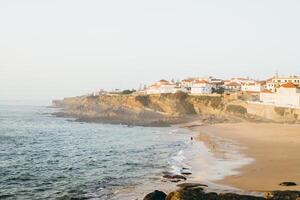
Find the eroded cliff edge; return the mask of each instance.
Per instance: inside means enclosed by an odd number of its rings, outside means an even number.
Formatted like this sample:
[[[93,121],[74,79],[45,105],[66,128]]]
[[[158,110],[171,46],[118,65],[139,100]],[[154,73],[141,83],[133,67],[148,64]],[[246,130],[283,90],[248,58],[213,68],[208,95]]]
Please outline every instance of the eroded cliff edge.
[[[270,113],[270,107],[267,118],[261,111],[265,109],[262,105],[261,109],[257,109],[257,113],[253,112],[253,107],[247,102],[224,95],[194,96],[183,93],[176,93],[174,94],[144,95],[133,95],[109,94],[98,96],[85,96],[66,98],[60,101],[53,101],[53,106],[62,108],[62,111],[54,114],[63,117],[73,117],[80,121],[108,123],[114,123],[131,125],[154,126],[168,126],[172,124],[191,122],[195,120],[212,123],[216,122],[235,121],[239,121],[243,120],[261,122],[272,121],[299,122],[299,117],[294,111],[281,108],[282,112],[278,113],[278,108],[273,108],[273,113]]]

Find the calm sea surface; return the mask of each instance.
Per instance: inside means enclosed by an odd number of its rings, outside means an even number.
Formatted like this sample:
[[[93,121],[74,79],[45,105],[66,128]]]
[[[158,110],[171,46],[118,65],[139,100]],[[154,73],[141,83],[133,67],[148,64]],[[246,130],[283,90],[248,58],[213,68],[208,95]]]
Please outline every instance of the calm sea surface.
[[[55,109],[42,107],[20,106],[0,106],[0,198],[11,199],[64,199],[75,198],[98,199],[113,199],[118,192],[130,187],[134,188],[147,183],[159,184],[162,172],[174,170],[184,164],[183,152],[189,151],[190,143],[189,139],[190,135],[186,130],[173,128],[129,127],[121,125],[114,125],[87,123],[72,122],[72,119],[57,118],[50,115]]]

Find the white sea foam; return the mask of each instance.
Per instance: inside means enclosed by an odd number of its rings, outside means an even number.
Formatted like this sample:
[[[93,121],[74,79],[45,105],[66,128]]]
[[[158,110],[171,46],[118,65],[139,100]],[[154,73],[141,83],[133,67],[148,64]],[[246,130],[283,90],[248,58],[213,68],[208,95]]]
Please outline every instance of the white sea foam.
[[[236,144],[232,141],[219,138],[215,137],[214,142],[219,146],[221,151],[221,155],[215,154],[208,149],[203,142],[195,142],[191,151],[191,155],[189,163],[194,169],[193,174],[193,178],[202,181],[213,181],[220,180],[227,176],[236,175],[239,173],[238,169],[245,165],[250,164],[248,163],[254,162],[252,158],[247,157],[240,152],[241,148]]]

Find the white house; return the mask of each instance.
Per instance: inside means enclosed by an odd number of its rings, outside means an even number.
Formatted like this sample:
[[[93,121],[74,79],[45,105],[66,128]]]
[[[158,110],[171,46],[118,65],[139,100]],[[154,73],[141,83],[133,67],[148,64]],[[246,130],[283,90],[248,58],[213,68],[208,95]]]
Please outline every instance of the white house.
[[[248,92],[261,92],[264,88],[263,84],[262,84],[258,82],[254,83],[249,83],[241,85],[241,91]]]
[[[246,78],[242,78],[238,77],[240,78],[233,78],[229,81],[234,82],[240,84],[240,85],[245,84],[253,84],[256,82],[252,79]]]
[[[267,89],[273,92],[276,92],[277,89],[284,84],[288,83],[292,83],[296,85],[296,86],[300,86],[300,77],[298,76],[282,77],[274,76],[276,77],[273,77],[267,80],[267,84],[266,82]]]
[[[211,94],[212,92],[212,86],[208,81],[202,80],[198,80],[196,81],[195,81],[191,88],[191,94]]]
[[[168,81],[165,80],[161,80],[157,82],[147,88],[146,91],[147,94],[155,94],[170,93],[174,93],[175,87],[176,85],[171,83]]]
[[[293,107],[300,108],[300,88],[296,85],[292,83],[285,83],[280,86],[280,88],[278,88],[276,93],[274,93],[268,90],[265,90],[260,93],[260,101],[264,103],[273,104],[276,106],[291,107]]]
[[[225,83],[224,87],[226,91],[233,92],[237,92],[241,90],[241,84],[240,84],[236,82],[230,82],[226,84]]]
[[[196,80],[195,78],[188,78],[183,80],[180,82],[180,83],[182,87],[191,88]]]

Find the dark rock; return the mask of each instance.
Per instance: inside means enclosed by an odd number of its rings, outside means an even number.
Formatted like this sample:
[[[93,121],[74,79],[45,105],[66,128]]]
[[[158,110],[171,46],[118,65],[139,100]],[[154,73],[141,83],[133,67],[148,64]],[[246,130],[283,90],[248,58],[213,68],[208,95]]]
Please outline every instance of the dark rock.
[[[164,192],[156,190],[155,191],[146,195],[143,200],[165,200],[166,196],[167,196]]]
[[[300,191],[273,191],[269,192],[266,192],[264,196],[265,196],[266,199],[275,200],[296,200],[299,196],[300,198]]]
[[[219,194],[213,192],[207,193],[205,191],[202,187],[204,186],[201,184],[186,183],[188,184],[179,184],[180,189],[176,191],[174,191],[168,194],[165,198],[165,200],[300,200],[300,191],[273,191],[265,193],[264,197],[257,196],[243,195],[233,193],[229,193]]]
[[[248,195],[242,195],[231,193],[228,193],[224,194],[219,194],[219,198],[217,199],[222,200],[265,200],[265,198],[261,197],[252,196]]]
[[[167,174],[162,177],[168,179],[173,179],[186,180],[186,177],[181,175]]]
[[[198,183],[184,183],[176,185],[181,188],[196,187],[209,187],[207,185]]]
[[[181,181],[180,179],[171,179],[170,181],[174,183],[177,183]]]
[[[266,200],[265,198],[261,197],[252,196],[235,194],[231,193],[221,194],[217,195],[219,194],[213,192],[209,193],[205,193],[205,191],[199,186],[193,185],[196,187],[185,187],[177,191],[171,192],[166,198],[166,200]]]
[[[193,173],[189,172],[181,172],[182,175],[191,175]]]
[[[278,185],[282,186],[296,186],[297,184],[293,182],[283,182]]]
[[[191,175],[192,174],[190,169],[184,168],[183,168],[180,173],[183,175]]]
[[[185,176],[179,175],[174,175],[173,178],[178,179],[186,180],[187,178]]]
[[[194,200],[205,199],[205,194],[202,188],[198,187],[194,187],[196,188],[186,188],[178,191],[180,191],[179,199],[182,200]],[[173,198],[172,198],[169,200],[178,200]]]

